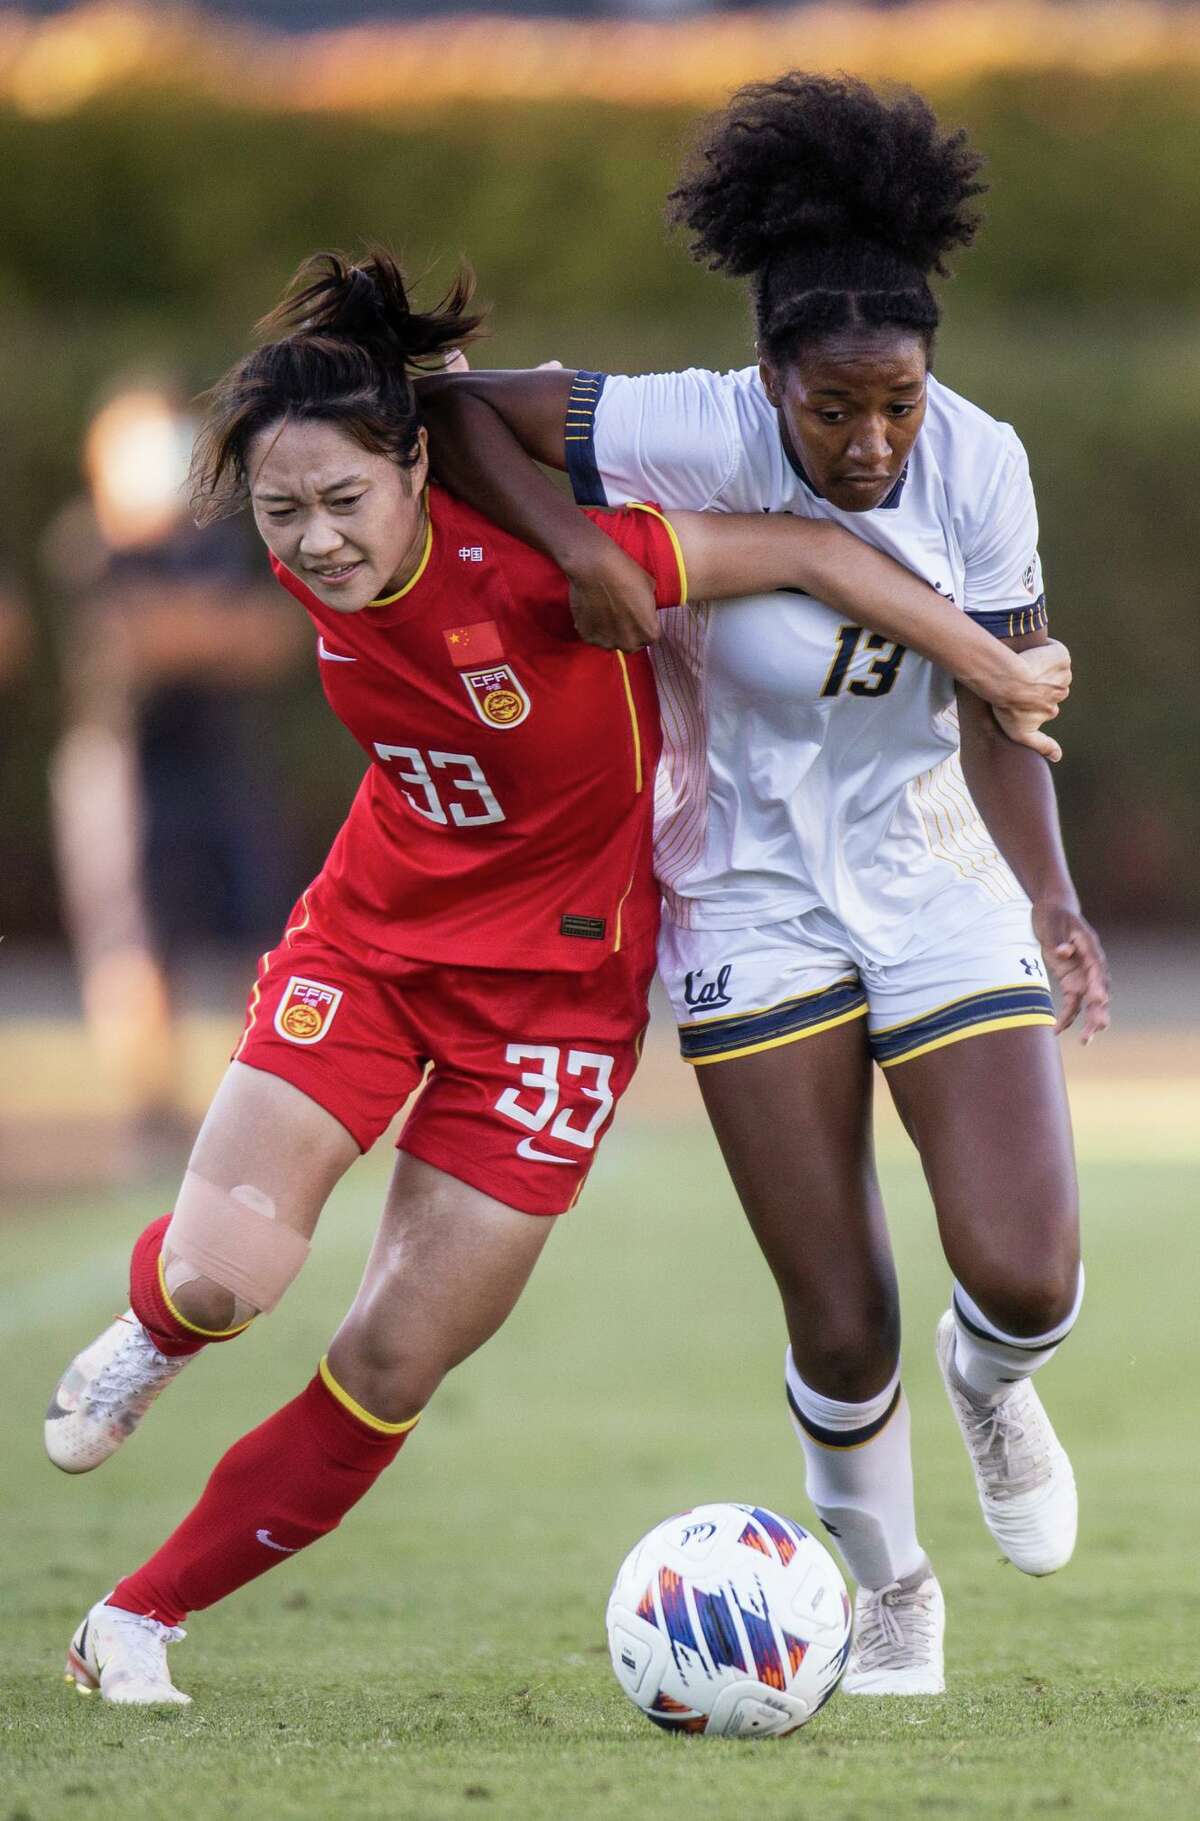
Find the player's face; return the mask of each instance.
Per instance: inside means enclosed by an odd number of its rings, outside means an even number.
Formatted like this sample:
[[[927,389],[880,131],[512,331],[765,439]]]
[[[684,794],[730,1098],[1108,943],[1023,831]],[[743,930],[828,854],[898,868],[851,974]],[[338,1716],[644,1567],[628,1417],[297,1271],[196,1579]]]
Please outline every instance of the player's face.
[[[312,420],[289,420],[260,432],[247,453],[255,524],[272,553],[328,606],[342,612],[357,612],[378,598],[395,592],[416,571],[424,548],[426,524],[423,490],[427,474],[424,429],[420,433],[420,455],[413,467],[402,468],[386,457],[367,450],[337,426]]]
[[[782,370],[760,362],[760,371],[770,400],[780,413],[786,438],[815,488],[832,504],[847,512],[866,512],[884,501],[903,468],[926,414],[927,351],[919,335],[886,331],[875,334],[854,331],[823,339]]]

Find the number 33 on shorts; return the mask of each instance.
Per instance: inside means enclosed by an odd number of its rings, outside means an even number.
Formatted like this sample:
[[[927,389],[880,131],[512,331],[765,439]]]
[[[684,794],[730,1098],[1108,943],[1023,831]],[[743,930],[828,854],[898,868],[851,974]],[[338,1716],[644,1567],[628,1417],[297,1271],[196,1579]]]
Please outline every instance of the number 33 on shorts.
[[[554,1164],[575,1164],[578,1157],[558,1154],[535,1143],[534,1133],[590,1153],[615,1104],[610,1084],[614,1063],[612,1055],[572,1048],[564,1054],[558,1046],[529,1043],[510,1043],[505,1052],[506,1062],[520,1070],[519,1085],[506,1087],[495,1103],[496,1110],[528,1131],[515,1147],[522,1158]]]

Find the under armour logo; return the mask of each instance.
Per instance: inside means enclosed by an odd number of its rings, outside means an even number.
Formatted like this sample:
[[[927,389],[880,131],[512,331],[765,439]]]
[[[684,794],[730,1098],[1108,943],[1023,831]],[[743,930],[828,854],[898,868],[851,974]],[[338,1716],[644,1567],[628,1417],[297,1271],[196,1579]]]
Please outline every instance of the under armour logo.
[[[1041,963],[1038,959],[1021,956],[1021,964],[1027,976],[1031,977],[1035,976],[1044,977]]]
[[[484,559],[484,551],[482,546],[464,546],[458,550],[458,557],[465,562],[482,563]]]
[[[707,1010],[731,1004],[732,1000],[726,990],[731,973],[731,964],[723,964],[719,970],[715,980],[699,984],[705,970],[701,969],[686,973],[685,982],[685,1001],[692,1013],[701,1009]]]

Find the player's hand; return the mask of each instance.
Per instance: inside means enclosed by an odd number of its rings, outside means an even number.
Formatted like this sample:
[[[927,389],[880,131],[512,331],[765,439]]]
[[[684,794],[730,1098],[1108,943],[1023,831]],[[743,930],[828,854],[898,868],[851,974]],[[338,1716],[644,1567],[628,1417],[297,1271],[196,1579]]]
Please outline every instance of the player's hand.
[[[1014,715],[1024,715],[1043,721],[1053,717],[1059,705],[1068,695],[1072,678],[1070,652],[1065,645],[1053,640],[1018,651],[998,638],[984,648],[986,661],[958,673],[969,688],[998,710]]]
[[[1110,986],[1108,965],[1099,937],[1079,912],[1071,906],[1043,901],[1033,905],[1033,924],[1049,970],[1059,989],[1060,1005],[1055,1031],[1066,1031],[1083,1012],[1082,1041],[1085,1045],[1108,1028],[1110,1021]]]
[[[1029,747],[1052,763],[1058,763],[1062,757],[1062,748],[1055,739],[1041,730],[1042,719],[1055,717],[1059,711],[1055,705],[1046,716],[1042,711],[1022,712],[994,707],[993,713],[1004,734],[1014,743]]]
[[[1043,644],[1026,648],[1016,653],[1026,673],[1024,688],[1028,692],[1027,699],[1021,700],[1019,689],[1007,706],[1032,710],[1041,703],[1056,705],[1068,696],[1072,678],[1071,656],[1068,648],[1060,641],[1048,639]]]
[[[1007,737],[1015,743],[1028,746],[1054,764],[1062,758],[1062,748],[1055,739],[1041,730],[1042,723],[1057,716],[1059,703],[1068,695],[1071,681],[1071,663],[1069,649],[1058,641],[1049,641],[1014,654],[1020,667],[1011,681],[1004,684],[1002,696],[992,696],[994,716]]]
[[[570,582],[570,607],[578,635],[586,642],[608,650],[637,651],[656,641],[661,634],[654,584],[650,576],[612,541],[601,534],[603,549],[597,548],[582,564],[567,571]]]

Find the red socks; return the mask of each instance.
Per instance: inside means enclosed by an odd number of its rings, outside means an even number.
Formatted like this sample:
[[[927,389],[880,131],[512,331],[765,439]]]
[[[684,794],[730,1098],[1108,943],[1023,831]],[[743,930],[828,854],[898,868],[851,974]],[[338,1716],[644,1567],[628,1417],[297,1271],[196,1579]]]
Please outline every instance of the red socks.
[[[119,1583],[108,1603],[175,1625],[191,1610],[207,1607],[335,1528],[399,1451],[413,1424],[391,1425],[374,1420],[342,1392],[323,1364],[303,1393],[234,1445],[218,1463],[198,1504],[155,1555],[138,1572]],[[130,1303],[158,1350],[170,1358],[193,1354],[213,1341],[233,1338],[243,1327],[212,1335],[189,1327],[170,1305],[161,1282],[160,1254],[170,1215],[153,1221],[134,1243],[130,1271]]]
[[[398,1452],[416,1420],[404,1425],[378,1424],[342,1393],[324,1363],[301,1394],[235,1444],[218,1463],[198,1504],[143,1567],[119,1583],[107,1603],[174,1626],[190,1611],[208,1607],[336,1528]]]
[[[159,1262],[164,1235],[171,1219],[169,1214],[152,1221],[135,1242],[130,1263],[130,1306],[159,1351],[169,1358],[194,1354],[210,1343],[235,1338],[249,1324],[243,1323],[227,1332],[199,1331],[184,1322],[167,1301],[162,1284]]]

